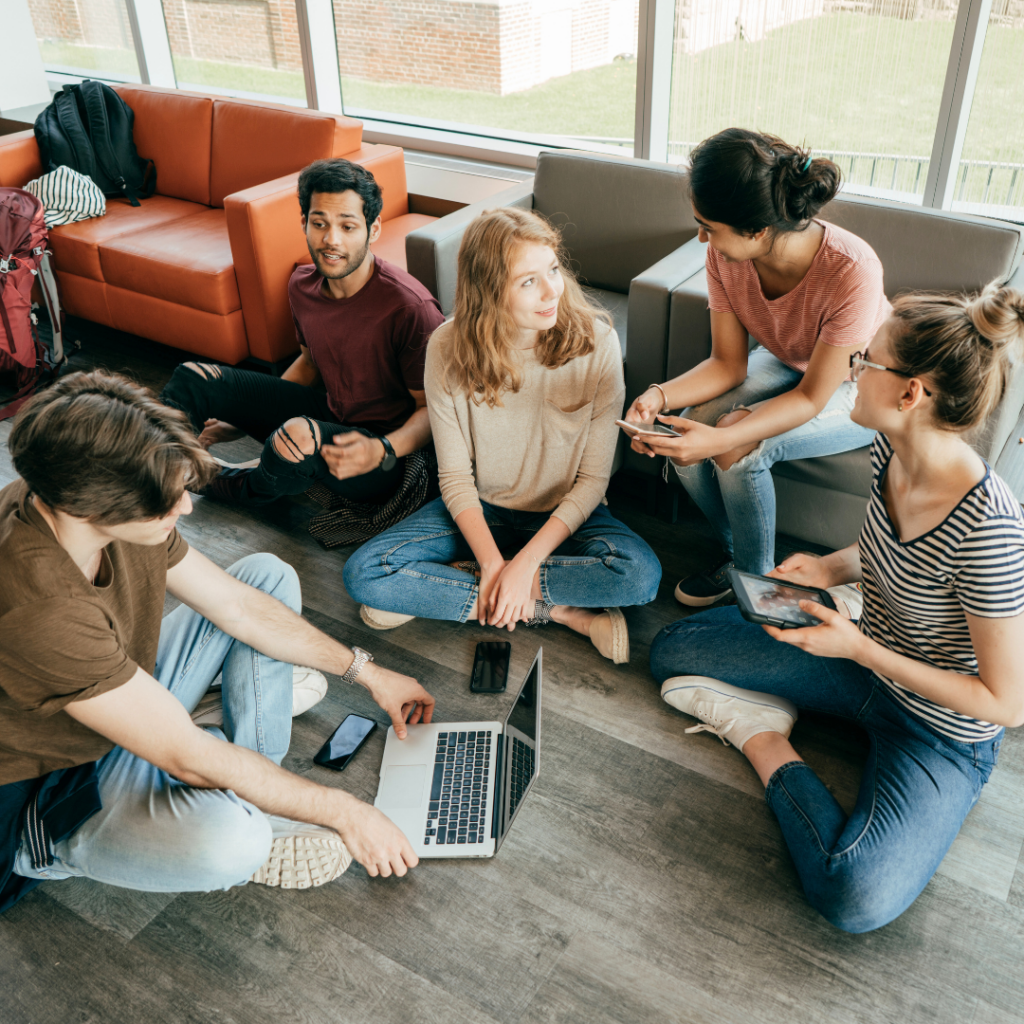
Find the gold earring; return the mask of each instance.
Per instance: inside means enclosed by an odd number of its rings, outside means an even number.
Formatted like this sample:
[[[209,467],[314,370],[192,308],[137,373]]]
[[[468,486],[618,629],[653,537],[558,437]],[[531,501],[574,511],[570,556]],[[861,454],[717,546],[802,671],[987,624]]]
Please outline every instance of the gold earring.
[[[903,403],[901,400],[898,405],[898,411],[902,412],[903,410]]]

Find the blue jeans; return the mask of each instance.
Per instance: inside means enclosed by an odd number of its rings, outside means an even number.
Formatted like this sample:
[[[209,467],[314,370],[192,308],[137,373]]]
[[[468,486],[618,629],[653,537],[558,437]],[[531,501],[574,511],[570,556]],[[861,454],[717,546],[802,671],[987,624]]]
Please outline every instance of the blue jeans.
[[[849,415],[856,398],[856,385],[848,381],[840,385],[822,411],[809,421],[778,436],[763,440],[757,448],[725,471],[719,468],[712,458],[688,467],[673,466],[681,483],[710,522],[722,546],[741,570],[762,575],[773,569],[776,516],[775,488],[770,469],[776,462],[830,455],[869,445],[875,432],[852,422]],[[748,408],[794,389],[803,377],[760,346],[749,354],[747,379],[737,387],[701,405],[686,410],[680,415],[707,424],[715,425],[720,418],[737,408]]]
[[[995,766],[1002,733],[992,740],[971,744],[946,738],[899,705],[872,673],[851,660],[819,658],[770,637],[758,626],[744,621],[735,606],[702,612],[663,628],[651,646],[651,666],[658,683],[677,675],[705,675],[741,687],[782,696],[802,708],[850,719],[865,729],[871,744],[856,804],[849,818],[816,774],[803,762],[786,763],[773,774],[766,789],[766,802],[777,817],[809,902],[833,925],[848,932],[866,932],[892,921],[916,899],[940,864]]]
[[[16,860],[15,872],[26,877],[57,879],[80,876],[131,889],[174,892],[225,889],[245,882],[267,859],[273,836],[286,830],[285,819],[272,819],[230,791],[193,788],[118,746],[99,761],[99,782],[103,808],[68,837],[55,844],[53,866],[34,870],[27,844],[23,841]],[[221,672],[225,730],[210,729],[222,738],[261,753],[279,765],[290,745],[293,666],[267,657],[226,634],[184,604],[163,620],[154,676],[191,712]],[[301,610],[300,586],[295,570],[271,554],[254,554],[240,560],[228,570],[231,575],[276,598],[296,612]]]
[[[478,595],[478,580],[472,573],[454,568],[447,563],[475,558],[472,551],[440,497],[390,529],[367,542],[350,557],[344,566],[344,584],[353,600],[381,610],[433,619],[466,622]],[[655,553],[640,537],[599,505],[583,525],[539,566],[540,589],[545,603],[586,607],[614,607],[645,604],[655,599],[662,569]],[[545,525],[551,513],[514,511],[483,503],[484,516],[496,543],[502,551],[524,545]]]

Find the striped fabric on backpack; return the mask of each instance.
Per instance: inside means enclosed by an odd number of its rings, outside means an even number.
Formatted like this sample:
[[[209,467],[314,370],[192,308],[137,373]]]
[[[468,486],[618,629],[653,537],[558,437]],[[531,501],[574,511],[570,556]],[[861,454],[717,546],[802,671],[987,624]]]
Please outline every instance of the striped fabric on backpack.
[[[62,165],[25,185],[25,189],[40,199],[45,209],[45,225],[47,229],[57,226],[105,215],[106,207],[104,194],[89,176],[82,174],[67,166]]]

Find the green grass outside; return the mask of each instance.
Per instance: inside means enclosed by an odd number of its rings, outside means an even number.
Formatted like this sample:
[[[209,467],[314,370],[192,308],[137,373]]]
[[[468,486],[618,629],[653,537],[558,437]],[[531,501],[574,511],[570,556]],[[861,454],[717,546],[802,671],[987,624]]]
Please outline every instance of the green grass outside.
[[[952,22],[905,20],[836,13],[782,27],[758,42],[740,41],[722,44],[692,56],[677,53],[672,84],[670,136],[676,156],[684,155],[684,147],[732,124],[756,127],[820,150],[854,150],[929,157],[953,30]],[[343,79],[343,98],[348,107],[526,133],[580,137],[633,138],[636,62],[619,60],[612,64],[562,77],[505,97],[472,91]],[[1015,162],[1024,161],[1024,78],[1021,74],[1024,31],[992,24],[989,29],[963,158]],[[181,82],[300,99],[304,96],[303,76],[296,72],[175,57],[176,75]],[[43,42],[45,63],[126,74],[138,74],[133,52]],[[915,168],[906,165],[895,182],[897,189],[922,192],[925,172],[915,181]],[[879,162],[874,184],[890,187],[893,163]],[[868,184],[870,161],[846,170],[854,182]],[[1003,201],[1009,174],[996,179],[989,201]],[[972,179],[963,199],[980,199],[980,177]]]
[[[428,86],[392,85],[356,79],[343,79],[342,86],[345,105],[357,108],[396,112],[404,115],[499,128],[526,133],[617,138],[628,138],[631,150],[635,113],[636,67],[634,60],[617,60],[611,64],[552,79],[529,89],[503,96]]]

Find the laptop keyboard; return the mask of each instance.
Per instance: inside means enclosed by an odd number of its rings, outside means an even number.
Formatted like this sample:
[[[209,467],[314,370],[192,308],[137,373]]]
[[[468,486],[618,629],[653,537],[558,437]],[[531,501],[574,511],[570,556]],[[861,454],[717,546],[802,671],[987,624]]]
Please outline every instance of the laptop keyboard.
[[[509,820],[515,814],[516,808],[529,784],[534,773],[535,759],[534,750],[516,737],[512,737],[512,767],[509,794]]]
[[[483,731],[441,732],[437,741],[433,779],[424,837],[424,845],[480,844],[485,841],[490,824],[488,789],[488,771],[491,755],[493,733]]]

